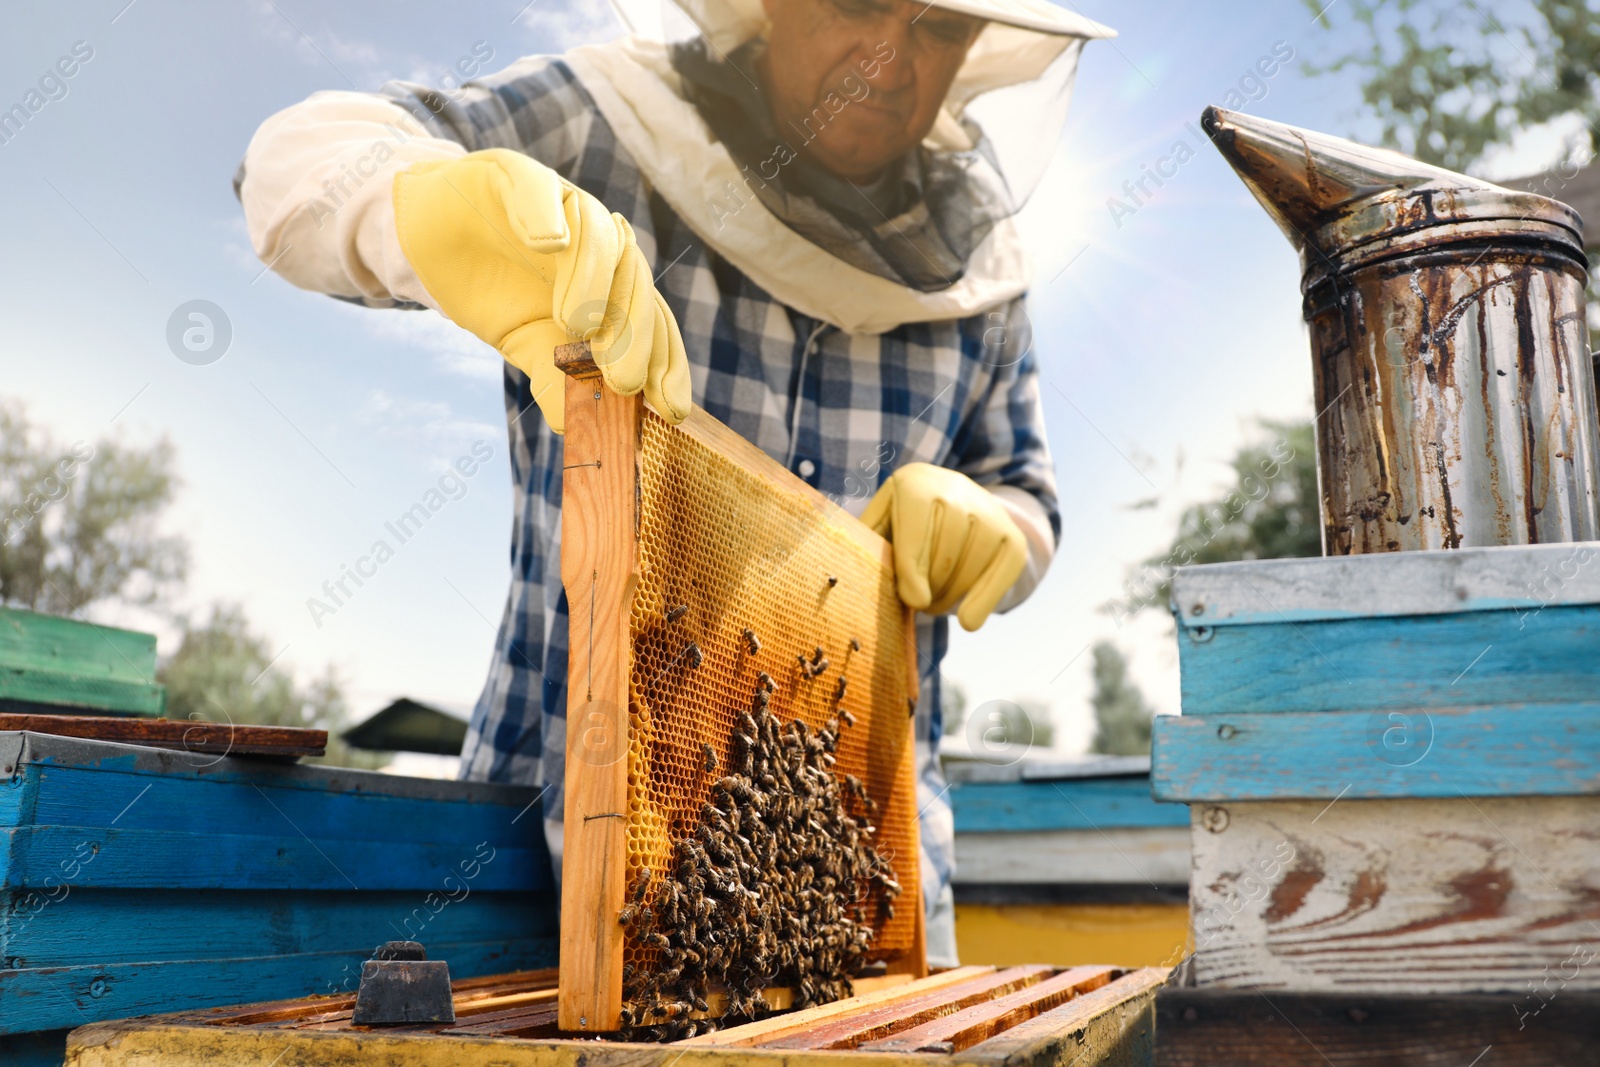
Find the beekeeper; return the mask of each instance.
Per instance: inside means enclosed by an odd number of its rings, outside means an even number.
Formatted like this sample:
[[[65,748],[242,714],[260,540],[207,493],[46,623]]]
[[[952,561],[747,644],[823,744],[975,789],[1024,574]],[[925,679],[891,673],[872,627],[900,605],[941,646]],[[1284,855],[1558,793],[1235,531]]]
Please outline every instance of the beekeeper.
[[[552,347],[587,337],[611,389],[644,395],[667,420],[680,421],[697,403],[807,482],[856,512],[893,542],[899,592],[918,615],[922,697],[917,712],[922,863],[930,964],[954,965],[952,820],[935,752],[941,731],[939,671],[953,612],[968,631],[1024,599],[1040,580],[1060,535],[1057,496],[1024,297],[1030,274],[1013,219],[1056,144],[1083,42],[1111,31],[1042,0],[683,0],[657,32],[530,58],[447,93],[396,81],[374,94],[322,92],[269,118],[251,141],[237,183],[255,253],[291,284],[378,307],[431,307],[502,353],[511,464],[516,491],[510,592],[488,677],[462,755],[464,778],[545,785],[546,837],[560,862],[566,744],[568,613],[559,571],[563,395]]]

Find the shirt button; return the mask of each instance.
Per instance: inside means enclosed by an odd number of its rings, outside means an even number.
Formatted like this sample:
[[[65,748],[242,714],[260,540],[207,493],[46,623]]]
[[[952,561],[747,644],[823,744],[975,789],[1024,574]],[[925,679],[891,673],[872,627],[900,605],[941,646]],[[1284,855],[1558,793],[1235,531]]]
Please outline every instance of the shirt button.
[[[799,475],[803,478],[809,478],[816,472],[816,466],[810,459],[802,459],[799,463],[797,468]]]

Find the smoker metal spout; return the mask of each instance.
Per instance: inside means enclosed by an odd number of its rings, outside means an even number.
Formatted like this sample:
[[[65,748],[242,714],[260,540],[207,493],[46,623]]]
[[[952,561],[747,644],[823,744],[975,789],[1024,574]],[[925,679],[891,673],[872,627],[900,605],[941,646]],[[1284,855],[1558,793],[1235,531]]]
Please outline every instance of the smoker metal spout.
[[[1377,243],[1386,252],[1442,235],[1424,232],[1449,224],[1503,234],[1508,228],[1540,233],[1582,249],[1582,220],[1573,209],[1548,198],[1500,187],[1489,182],[1423,163],[1399,153],[1210,106],[1200,120],[1206,133],[1298,251],[1308,274],[1322,267],[1348,266],[1355,250]]]
[[[1333,554],[1600,539],[1600,451],[1583,295],[1587,272],[1580,217],[1567,205],[1422,163],[1393,152],[1212,107],[1203,112],[1202,127],[1301,255],[1303,310],[1311,334],[1325,553]]]

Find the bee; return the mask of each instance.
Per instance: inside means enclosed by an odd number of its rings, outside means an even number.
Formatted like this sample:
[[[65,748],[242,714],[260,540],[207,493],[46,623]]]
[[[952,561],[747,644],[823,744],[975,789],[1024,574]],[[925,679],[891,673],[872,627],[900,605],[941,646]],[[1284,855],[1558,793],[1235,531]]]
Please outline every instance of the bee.
[[[836,690],[833,698],[835,702],[841,701],[844,697],[847,689],[848,680],[842,673],[838,678]]]
[[[852,636],[849,641],[849,646],[852,651],[861,651],[861,645],[858,639]]]
[[[636,921],[638,914],[638,906],[630,903],[625,905],[620,911],[618,919],[619,924],[625,926],[631,925]]]
[[[716,770],[718,763],[713,747],[708,743],[703,744],[704,758],[704,768],[705,772],[710,773]]]
[[[667,611],[665,616],[668,623],[674,623],[688,613],[689,607],[685,603],[671,608]]]
[[[683,654],[687,657],[689,665],[691,669],[698,669],[701,665],[703,661],[703,655],[697,644],[691,641],[686,647]]]
[[[761,644],[757,636],[752,629],[746,628],[742,630],[742,635],[746,642],[747,647],[750,654],[754,655],[760,652]]]
[[[633,889],[633,901],[642,903],[652,877],[652,870],[648,867],[644,867],[636,878]]]
[[[827,575],[827,583],[830,588],[836,586],[838,582],[837,576],[833,575]]]
[[[857,721],[854,715],[846,709],[839,708],[839,716],[846,725],[854,727]]]

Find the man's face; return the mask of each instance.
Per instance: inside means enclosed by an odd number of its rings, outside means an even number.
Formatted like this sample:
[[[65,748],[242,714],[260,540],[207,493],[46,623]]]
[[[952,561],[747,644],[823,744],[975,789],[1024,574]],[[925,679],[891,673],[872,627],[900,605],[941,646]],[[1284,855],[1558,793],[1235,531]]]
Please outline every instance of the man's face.
[[[839,177],[856,182],[872,181],[888,164],[913,149],[931,129],[951,83],[983,25],[981,20],[935,7],[922,0],[762,0],[771,25],[764,74],[776,125],[787,142]]]

